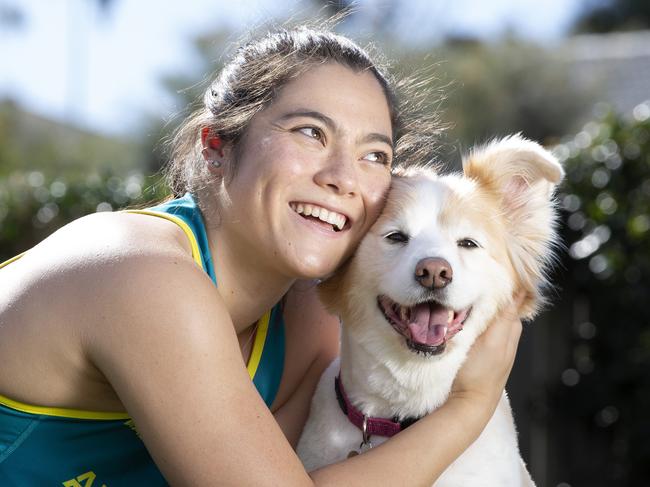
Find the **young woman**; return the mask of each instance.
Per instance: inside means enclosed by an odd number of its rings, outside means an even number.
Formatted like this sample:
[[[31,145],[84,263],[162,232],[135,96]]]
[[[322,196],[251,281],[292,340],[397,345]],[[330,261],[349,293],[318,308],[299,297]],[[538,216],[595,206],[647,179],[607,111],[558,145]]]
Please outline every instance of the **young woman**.
[[[338,321],[321,309],[312,280],[329,275],[348,257],[381,210],[395,153],[406,140],[399,107],[388,81],[363,50],[346,39],[326,32],[301,29],[271,33],[242,47],[204,94],[204,104],[176,133],[170,177],[177,199],[146,211],[92,215],[73,222],[0,269],[0,484],[5,485],[181,485],[429,485],[478,435],[495,409],[513,360],[521,326],[513,310],[496,321],[476,344],[447,404],[381,446],[350,460],[307,474],[293,451],[308,412],[310,398],[322,371],[338,353]]]

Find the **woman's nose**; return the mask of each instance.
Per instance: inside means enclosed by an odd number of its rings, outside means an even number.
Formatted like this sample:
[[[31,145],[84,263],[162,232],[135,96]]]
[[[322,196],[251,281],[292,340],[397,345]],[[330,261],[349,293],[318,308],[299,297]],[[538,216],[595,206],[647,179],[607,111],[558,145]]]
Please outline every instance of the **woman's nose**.
[[[327,188],[341,195],[356,195],[358,182],[353,158],[344,154],[338,154],[329,157],[322,168],[315,175],[314,180],[319,186]]]

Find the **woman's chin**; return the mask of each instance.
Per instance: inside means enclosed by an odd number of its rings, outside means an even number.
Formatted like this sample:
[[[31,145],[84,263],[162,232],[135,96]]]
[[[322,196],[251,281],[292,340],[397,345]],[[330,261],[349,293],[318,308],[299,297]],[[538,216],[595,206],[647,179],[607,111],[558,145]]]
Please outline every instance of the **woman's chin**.
[[[320,279],[331,275],[344,261],[343,256],[333,257],[328,257],[321,255],[308,255],[302,257],[300,260],[294,263],[297,278],[302,279]]]

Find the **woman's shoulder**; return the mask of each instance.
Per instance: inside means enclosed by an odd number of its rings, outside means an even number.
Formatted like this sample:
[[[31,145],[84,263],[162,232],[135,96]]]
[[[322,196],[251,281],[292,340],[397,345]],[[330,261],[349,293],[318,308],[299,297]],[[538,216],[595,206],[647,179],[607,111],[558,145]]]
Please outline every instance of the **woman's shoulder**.
[[[181,228],[170,221],[145,215],[122,212],[91,214],[78,219],[62,227],[24,254],[25,261],[61,270],[72,268],[77,271],[81,268],[99,271],[117,267],[122,271],[128,271],[128,266],[140,264],[146,265],[148,260],[176,260],[191,259],[191,248],[188,240]]]
[[[191,255],[191,248],[187,237],[181,228],[171,221],[164,219],[142,214],[121,211],[108,213],[95,213],[78,219],[63,227],[46,239],[42,244],[59,243],[69,243],[76,250],[103,254],[122,255],[136,257],[161,256],[167,253],[175,253]]]
[[[159,304],[156,296],[169,294],[172,288],[175,296],[190,299],[193,292],[202,287],[213,293],[212,282],[192,258],[190,243],[182,230],[170,221],[145,215],[116,212],[94,214],[83,217],[63,227],[27,252],[17,263],[16,270],[24,280],[38,280],[41,287],[51,284],[56,289],[59,296],[83,296],[86,307],[95,308],[104,303],[111,303],[117,314],[124,308],[119,305],[134,301],[143,306],[151,302],[153,307]]]

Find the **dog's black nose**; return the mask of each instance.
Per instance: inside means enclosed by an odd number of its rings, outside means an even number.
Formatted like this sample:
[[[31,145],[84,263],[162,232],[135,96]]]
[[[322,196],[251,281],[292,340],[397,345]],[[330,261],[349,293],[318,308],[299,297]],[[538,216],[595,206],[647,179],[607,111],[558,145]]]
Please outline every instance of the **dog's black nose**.
[[[419,261],[416,267],[415,274],[415,279],[424,287],[431,289],[440,289],[445,287],[452,281],[453,275],[452,267],[445,259],[429,257]]]

